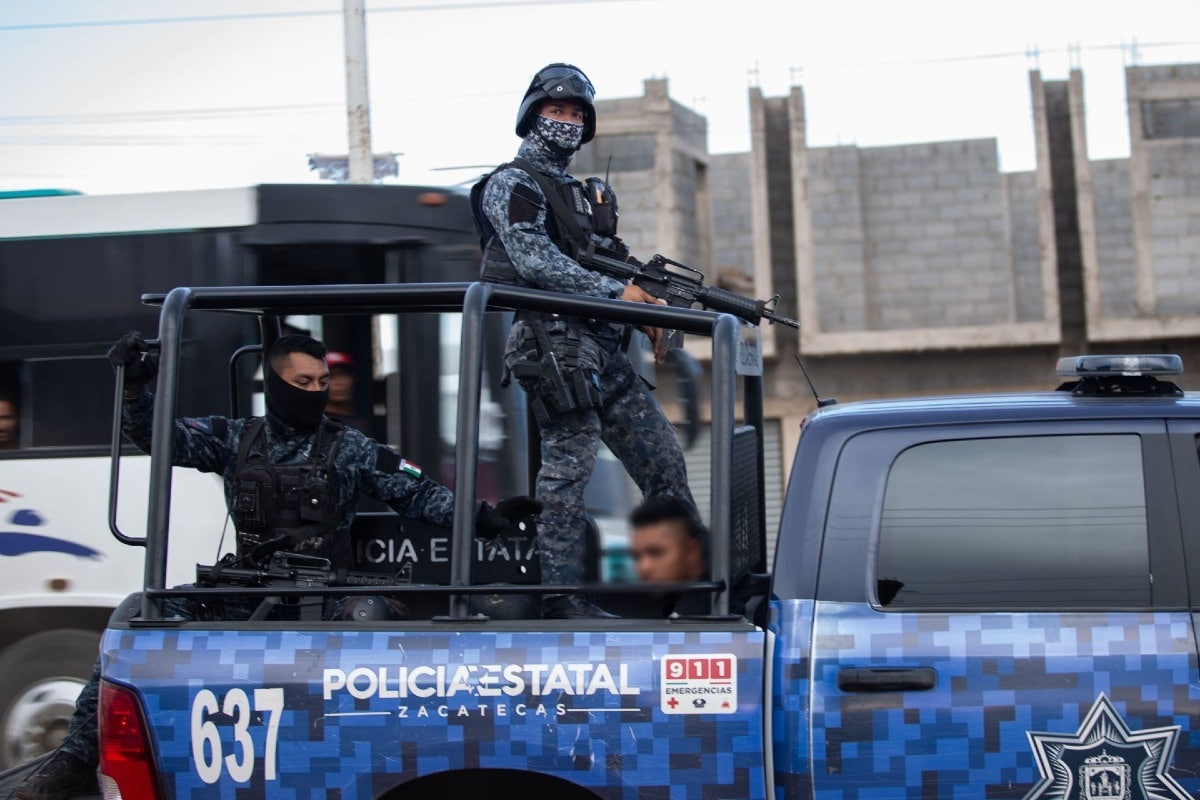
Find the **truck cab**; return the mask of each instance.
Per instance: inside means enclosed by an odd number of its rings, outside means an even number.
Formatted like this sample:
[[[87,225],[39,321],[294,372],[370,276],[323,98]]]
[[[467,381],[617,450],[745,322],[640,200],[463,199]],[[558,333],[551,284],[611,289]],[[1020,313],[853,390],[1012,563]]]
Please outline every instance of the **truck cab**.
[[[773,578],[775,788],[778,797],[1012,797],[1017,798],[1190,797],[1200,790],[1200,694],[1195,627],[1200,525],[1200,403],[1173,383],[1181,365],[1176,357],[1089,356],[1061,360],[1059,390],[1037,393],[868,402],[818,409],[805,422],[788,488]]]

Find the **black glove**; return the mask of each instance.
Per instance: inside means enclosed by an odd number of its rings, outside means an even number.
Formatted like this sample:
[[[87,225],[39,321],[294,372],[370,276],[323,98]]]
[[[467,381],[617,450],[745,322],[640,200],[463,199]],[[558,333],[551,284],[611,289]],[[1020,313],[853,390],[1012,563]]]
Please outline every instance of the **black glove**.
[[[155,379],[157,372],[157,357],[150,352],[150,347],[138,331],[130,331],[114,343],[108,352],[108,356],[115,370],[118,366],[124,366],[124,386],[128,389],[138,389]]]
[[[480,504],[476,520],[476,535],[483,538],[493,538],[514,527],[522,520],[542,512],[543,504],[530,496],[515,496],[501,500],[495,508],[485,501]]]

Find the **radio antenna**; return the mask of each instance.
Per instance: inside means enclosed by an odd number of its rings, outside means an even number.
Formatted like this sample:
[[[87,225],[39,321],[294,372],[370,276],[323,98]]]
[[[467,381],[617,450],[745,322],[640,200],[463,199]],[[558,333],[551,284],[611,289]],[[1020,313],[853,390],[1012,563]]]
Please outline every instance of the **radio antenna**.
[[[811,392],[819,408],[837,404],[836,398],[821,398],[818,393],[815,385],[805,367],[798,353],[796,353],[795,359],[803,374],[809,386]]]
[[[609,178],[611,170],[612,154],[608,156],[606,167],[605,177],[604,181],[606,186],[610,185],[609,184]]]

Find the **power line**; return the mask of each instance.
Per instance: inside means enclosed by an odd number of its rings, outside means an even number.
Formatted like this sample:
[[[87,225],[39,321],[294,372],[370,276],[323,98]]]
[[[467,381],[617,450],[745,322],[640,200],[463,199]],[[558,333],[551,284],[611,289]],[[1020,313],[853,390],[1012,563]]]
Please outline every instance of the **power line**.
[[[288,18],[310,18],[342,15],[341,9],[255,12],[234,14],[136,18],[0,25],[0,32],[150,25],[207,22],[242,21]],[[367,14],[405,13],[512,8],[534,6],[563,5],[590,5],[616,3],[645,2],[650,0],[500,0],[494,3],[482,0],[463,2],[432,3],[397,6],[368,7]]]
[[[1179,41],[1114,43],[1045,49],[1034,47],[1020,51],[1006,51],[977,54],[965,54],[937,57],[856,62],[847,62],[807,65],[794,68],[801,72],[812,70],[824,70],[948,64],[976,61],[1002,60],[1017,58],[1034,58],[1038,56],[1060,54],[1077,55],[1083,52],[1117,51],[1132,53],[1143,49],[1194,46],[1200,45],[1200,40]]]
[[[266,116],[284,114],[320,112],[343,107],[340,103],[319,103],[178,109],[61,114],[0,116],[0,125],[83,124],[200,120],[211,118],[250,116]]]
[[[201,121],[224,118],[320,113],[336,109],[344,110],[344,104],[336,102],[293,104],[128,111],[96,112],[86,113],[0,116],[0,126],[13,125],[93,125],[153,122],[176,122]],[[452,100],[460,101],[509,96],[506,91],[416,96],[402,96],[391,98],[392,102],[407,104],[437,103]]]
[[[18,147],[51,146],[90,147],[131,147],[222,146],[244,147],[257,145],[274,146],[282,142],[279,136],[210,135],[206,136],[167,135],[143,135],[139,136],[88,134],[68,134],[64,135],[30,135],[16,136],[0,135],[0,146]],[[290,137],[290,141],[298,143],[302,141],[299,137]]]

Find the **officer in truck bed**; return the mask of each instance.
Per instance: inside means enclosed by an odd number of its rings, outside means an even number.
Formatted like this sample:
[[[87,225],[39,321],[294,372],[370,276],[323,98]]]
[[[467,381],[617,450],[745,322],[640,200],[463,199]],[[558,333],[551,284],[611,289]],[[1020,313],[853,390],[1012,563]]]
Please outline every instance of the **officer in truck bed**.
[[[237,531],[237,562],[248,565],[264,564],[275,551],[299,552],[330,559],[335,566],[351,566],[350,532],[360,491],[386,503],[400,514],[441,525],[451,525],[455,498],[449,489],[424,476],[421,470],[365,435],[325,416],[330,371],[324,344],[308,336],[289,333],[267,347],[263,366],[267,416],[235,420],[219,416],[179,419],[173,424],[173,464],[223,475],[227,505]],[[80,694],[67,736],[60,748],[14,794],[23,800],[46,800],[98,792],[95,773],[98,761],[96,720],[100,661]],[[108,353],[113,365],[125,366],[123,428],[126,435],[142,451],[149,452],[154,399],[147,386],[156,376],[156,363],[141,335],[133,331],[116,342]],[[480,536],[491,537],[540,510],[540,504],[527,497],[512,497],[494,507],[481,502],[475,525]],[[257,606],[247,598],[225,599],[222,610],[200,607],[181,598],[167,599],[165,614],[191,619],[216,615],[229,619],[248,619]],[[353,601],[330,603],[326,617],[345,617]]]
[[[584,490],[594,468],[600,440],[612,450],[645,495],[670,495],[694,505],[676,432],[622,350],[630,333],[628,326],[537,312],[520,312],[507,340],[506,365],[529,396],[541,437],[541,464],[535,494],[545,507],[538,523],[544,582],[570,585],[581,581],[585,539]],[[481,235],[484,280],[596,297],[659,303],[641,288],[592,272],[571,257],[582,240],[596,234],[615,247],[615,199],[605,184],[613,214],[605,220],[595,213],[583,185],[566,171],[575,152],[595,135],[594,88],[585,74],[572,64],[554,63],[535,74],[517,111],[516,134],[523,139],[515,160],[486,175],[472,190],[472,206]],[[542,615],[548,618],[612,616],[576,595],[547,596]],[[664,354],[661,329],[646,329],[660,358]]]

